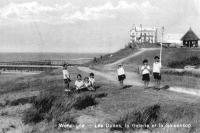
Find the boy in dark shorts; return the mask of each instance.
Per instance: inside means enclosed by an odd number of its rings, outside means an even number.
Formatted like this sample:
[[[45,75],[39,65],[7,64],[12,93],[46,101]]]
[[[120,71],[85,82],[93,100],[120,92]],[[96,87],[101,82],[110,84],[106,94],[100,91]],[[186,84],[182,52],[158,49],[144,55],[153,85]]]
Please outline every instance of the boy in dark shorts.
[[[143,61],[143,66],[141,67],[142,79],[144,81],[144,85],[145,89],[148,87],[150,79],[150,71],[151,73],[150,66],[148,64],[148,60],[146,59],[144,60]]]
[[[63,67],[63,76],[65,87],[65,92],[69,92],[70,90],[70,86],[69,85],[71,81],[69,72],[68,71],[68,64],[64,64]]]
[[[117,71],[118,77],[118,79],[122,88],[124,87],[123,81],[125,81],[123,80],[127,78],[126,77],[124,69],[121,63],[120,65],[119,63]]]
[[[160,88],[161,74],[161,65],[160,58],[157,56],[154,57],[153,70],[153,74],[155,81],[155,88]]]

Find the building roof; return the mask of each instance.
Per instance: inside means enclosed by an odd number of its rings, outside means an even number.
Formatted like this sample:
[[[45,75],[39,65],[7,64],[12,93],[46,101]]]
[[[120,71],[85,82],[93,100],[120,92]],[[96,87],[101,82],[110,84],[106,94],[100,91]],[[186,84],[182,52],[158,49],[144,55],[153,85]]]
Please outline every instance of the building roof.
[[[130,30],[136,32],[141,32],[142,29],[142,32],[155,32],[157,30],[154,26],[153,28],[147,27],[141,27],[135,26]]]
[[[183,42],[183,40],[187,41],[192,40],[200,40],[198,36],[194,33],[192,29],[190,28],[187,32],[181,39]]]

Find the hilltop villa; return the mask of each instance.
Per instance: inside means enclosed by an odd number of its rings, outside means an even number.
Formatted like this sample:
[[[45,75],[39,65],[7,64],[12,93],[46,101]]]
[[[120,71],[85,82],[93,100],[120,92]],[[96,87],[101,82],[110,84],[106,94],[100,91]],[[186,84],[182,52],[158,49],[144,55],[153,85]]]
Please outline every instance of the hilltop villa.
[[[190,28],[186,33],[181,39],[182,43],[183,41],[183,46],[188,47],[198,47],[198,41],[200,40],[198,36],[194,33],[192,29]]]
[[[139,26],[141,27],[133,26],[133,27],[130,31],[130,33],[131,41],[134,42],[147,43],[145,42],[152,43],[156,43],[157,41],[157,28],[142,27],[142,25]]]

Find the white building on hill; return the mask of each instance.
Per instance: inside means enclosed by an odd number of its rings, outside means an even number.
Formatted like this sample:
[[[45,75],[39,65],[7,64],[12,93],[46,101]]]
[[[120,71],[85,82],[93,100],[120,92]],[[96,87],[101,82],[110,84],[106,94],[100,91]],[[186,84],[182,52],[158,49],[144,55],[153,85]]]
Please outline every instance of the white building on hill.
[[[133,27],[130,31],[131,41],[133,42],[146,43],[144,42],[153,43],[157,43],[158,31],[158,29],[154,27],[155,28],[146,27],[142,27],[142,25],[138,26],[140,27],[134,26]]]

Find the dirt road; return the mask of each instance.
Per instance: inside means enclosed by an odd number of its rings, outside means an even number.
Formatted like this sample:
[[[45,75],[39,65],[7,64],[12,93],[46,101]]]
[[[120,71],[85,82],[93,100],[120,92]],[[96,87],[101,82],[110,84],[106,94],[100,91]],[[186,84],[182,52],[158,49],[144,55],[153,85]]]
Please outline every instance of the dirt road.
[[[118,81],[117,77],[116,72],[112,71],[105,72],[101,72],[96,70],[91,69],[87,67],[78,67],[78,69],[84,72],[90,73],[91,72],[92,72],[96,75],[103,77],[110,81],[114,81],[114,82],[118,83]],[[127,77],[124,83],[128,85],[141,86],[143,86],[143,84],[140,80],[140,76],[135,73],[131,72],[127,72],[129,73],[126,73],[126,77]]]

